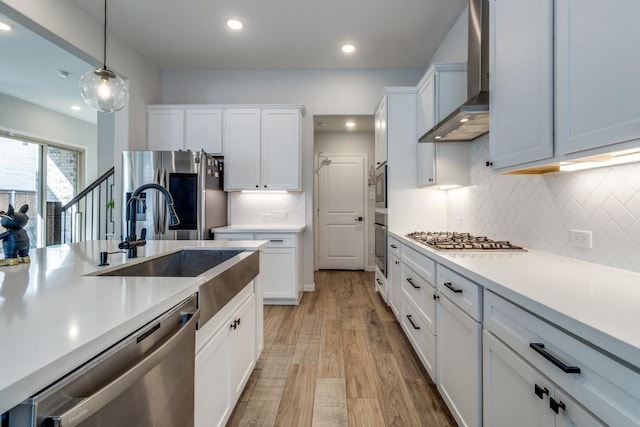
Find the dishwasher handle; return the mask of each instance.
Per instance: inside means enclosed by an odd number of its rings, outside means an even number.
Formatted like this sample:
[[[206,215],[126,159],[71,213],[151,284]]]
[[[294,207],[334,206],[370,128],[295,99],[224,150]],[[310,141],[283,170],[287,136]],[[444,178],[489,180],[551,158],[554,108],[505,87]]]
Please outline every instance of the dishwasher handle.
[[[143,377],[175,348],[184,334],[195,331],[195,327],[201,311],[197,309],[194,313],[189,313],[189,320],[182,325],[171,337],[145,358],[118,377],[93,394],[81,400],[75,405],[61,414],[48,416],[49,425],[56,427],[75,427],[96,413]],[[184,320],[186,315],[182,314]],[[155,325],[152,330],[156,329]]]

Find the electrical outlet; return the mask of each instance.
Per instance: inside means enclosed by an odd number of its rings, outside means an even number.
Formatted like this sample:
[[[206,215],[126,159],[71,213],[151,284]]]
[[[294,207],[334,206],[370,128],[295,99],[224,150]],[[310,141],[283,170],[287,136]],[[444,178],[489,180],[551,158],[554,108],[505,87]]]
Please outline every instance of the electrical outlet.
[[[271,222],[272,217],[271,214],[267,213],[261,213],[260,216],[261,221],[264,222]]]
[[[284,220],[288,218],[288,211],[284,210],[272,210],[271,213],[272,218],[275,220]]]
[[[571,245],[574,246],[584,248],[589,248],[589,249],[593,247],[592,236],[592,232],[584,230],[576,230],[572,229],[570,232],[570,237]]]

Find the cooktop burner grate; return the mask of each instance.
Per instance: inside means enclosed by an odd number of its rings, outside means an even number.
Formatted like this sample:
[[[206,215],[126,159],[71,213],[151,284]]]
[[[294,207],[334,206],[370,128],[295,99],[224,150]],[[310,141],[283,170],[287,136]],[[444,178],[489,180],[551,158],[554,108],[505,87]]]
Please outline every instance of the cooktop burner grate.
[[[464,233],[445,231],[427,232],[418,231],[406,234],[408,237],[418,242],[438,250],[485,250],[492,251],[525,251],[524,248],[512,244],[508,241],[498,241],[492,240],[484,236],[474,236],[468,233]]]

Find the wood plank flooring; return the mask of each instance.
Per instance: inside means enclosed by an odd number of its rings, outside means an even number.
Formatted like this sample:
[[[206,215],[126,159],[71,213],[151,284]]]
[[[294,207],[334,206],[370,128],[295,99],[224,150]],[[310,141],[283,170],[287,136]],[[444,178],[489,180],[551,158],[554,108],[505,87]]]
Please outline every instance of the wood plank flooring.
[[[264,306],[264,351],[227,425],[232,426],[290,426],[294,427],[317,426],[455,426],[453,419],[403,333],[393,314],[374,290],[372,273],[353,271],[320,271],[315,274],[316,292],[305,293],[299,306]]]

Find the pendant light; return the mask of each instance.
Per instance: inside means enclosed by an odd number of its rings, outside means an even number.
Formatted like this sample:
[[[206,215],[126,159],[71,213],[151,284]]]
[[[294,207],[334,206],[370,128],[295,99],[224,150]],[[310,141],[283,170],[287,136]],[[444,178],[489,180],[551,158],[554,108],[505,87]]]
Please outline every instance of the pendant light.
[[[88,72],[80,79],[80,88],[82,97],[87,104],[100,111],[107,112],[114,112],[124,108],[128,101],[129,97],[128,89],[122,79],[114,72],[106,67],[107,19],[107,0],[104,1],[104,46],[103,67]]]

